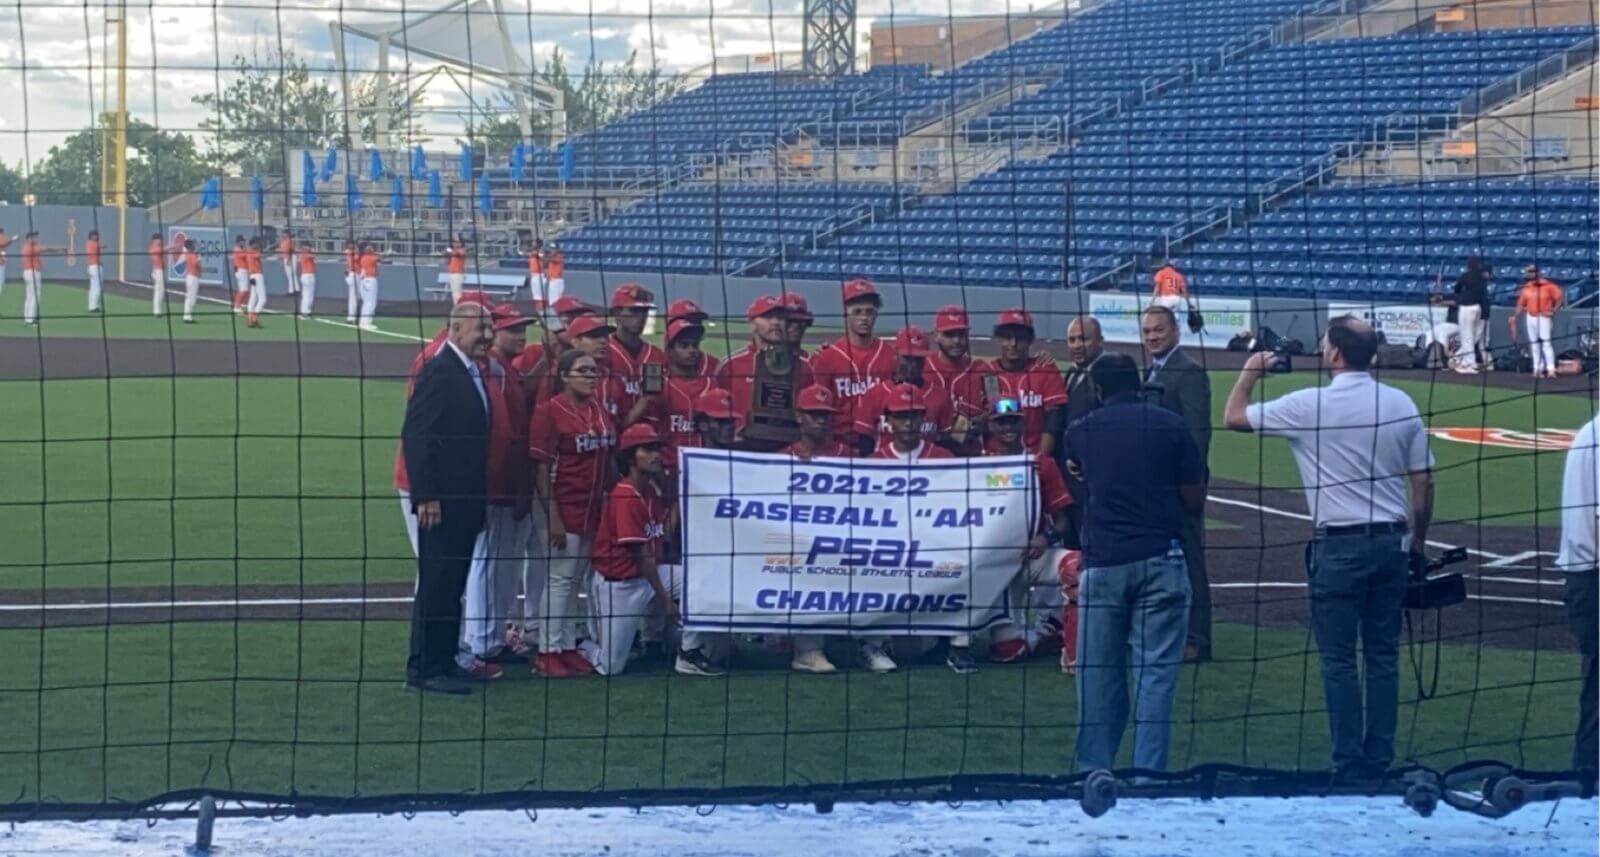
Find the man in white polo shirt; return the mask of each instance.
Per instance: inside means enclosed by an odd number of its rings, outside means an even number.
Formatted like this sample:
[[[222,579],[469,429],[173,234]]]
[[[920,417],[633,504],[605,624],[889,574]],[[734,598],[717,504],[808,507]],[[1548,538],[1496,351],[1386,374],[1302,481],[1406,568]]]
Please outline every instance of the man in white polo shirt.
[[[1393,761],[1398,699],[1398,645],[1410,562],[1422,555],[1433,507],[1432,459],[1423,422],[1414,403],[1401,390],[1378,383],[1367,373],[1378,344],[1376,332],[1361,319],[1345,316],[1331,321],[1322,344],[1322,361],[1333,377],[1327,386],[1296,391],[1272,401],[1250,404],[1253,388],[1277,357],[1262,351],[1248,359],[1225,405],[1225,422],[1230,429],[1288,439],[1299,469],[1316,531],[1306,550],[1311,626],[1319,649],[1336,772],[1343,780],[1360,781],[1381,776]],[[1357,652],[1358,637],[1362,645],[1365,685],[1365,712]]]
[[[1600,415],[1577,432],[1566,458],[1562,492],[1562,519],[1558,566],[1565,574],[1564,596],[1573,633],[1578,638],[1582,659],[1582,679],[1572,767],[1593,776],[1600,763],[1600,722],[1597,718],[1600,690],[1597,684],[1597,650],[1600,646],[1600,580],[1600,568],[1597,564],[1597,532],[1600,528],[1600,496],[1596,488],[1597,437],[1600,433]]]

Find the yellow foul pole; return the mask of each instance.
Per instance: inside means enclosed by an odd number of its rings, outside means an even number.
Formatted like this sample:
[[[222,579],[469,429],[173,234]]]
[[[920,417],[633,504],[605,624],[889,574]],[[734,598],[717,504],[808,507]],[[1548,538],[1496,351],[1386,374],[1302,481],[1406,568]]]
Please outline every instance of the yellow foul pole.
[[[126,281],[128,180],[126,155],[128,126],[127,77],[128,41],[126,3],[119,5],[115,18],[107,18],[105,22],[116,26],[116,103],[109,132],[102,132],[102,204],[118,208],[117,278]]]

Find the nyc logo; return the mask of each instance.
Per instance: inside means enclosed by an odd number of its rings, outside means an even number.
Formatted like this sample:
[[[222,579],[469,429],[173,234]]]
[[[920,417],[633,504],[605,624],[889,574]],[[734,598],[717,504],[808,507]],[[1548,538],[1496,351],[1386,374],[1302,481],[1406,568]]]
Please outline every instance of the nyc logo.
[[[1020,489],[1025,487],[1026,481],[1024,474],[1019,472],[1000,472],[987,474],[985,478],[985,487],[989,489]]]

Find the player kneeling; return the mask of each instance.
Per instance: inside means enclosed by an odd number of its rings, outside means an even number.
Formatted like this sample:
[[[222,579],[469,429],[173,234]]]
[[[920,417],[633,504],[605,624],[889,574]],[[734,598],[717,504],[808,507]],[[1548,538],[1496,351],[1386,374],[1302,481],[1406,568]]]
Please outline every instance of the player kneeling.
[[[1063,608],[1062,587],[1065,582],[1058,570],[1060,551],[1048,551],[1048,533],[1063,533],[1067,528],[1066,509],[1073,503],[1065,481],[1053,458],[1032,453],[1035,463],[1036,488],[1043,513],[1039,528],[1024,551],[1022,570],[1012,581],[1009,600],[1017,611],[1030,606],[1038,619],[1037,625],[1025,633],[1018,624],[1008,619],[996,624],[991,631],[990,659],[1000,663],[1018,662],[1030,656],[1059,650],[1062,642],[1062,624],[1058,616]],[[988,455],[1021,456],[1030,455],[1024,443],[1025,421],[1019,401],[1013,398],[1000,398],[990,406],[989,423],[992,441]]]
[[[595,639],[582,642],[579,649],[601,675],[622,674],[641,627],[655,610],[661,610],[670,626],[679,620],[678,604],[662,575],[660,563],[665,536],[675,512],[669,512],[657,484],[664,467],[662,451],[666,442],[651,425],[641,422],[624,431],[618,443],[618,466],[622,477],[609,494],[595,539],[592,557],[594,572],[589,595],[589,623]],[[685,633],[684,650],[694,649],[694,634]]]

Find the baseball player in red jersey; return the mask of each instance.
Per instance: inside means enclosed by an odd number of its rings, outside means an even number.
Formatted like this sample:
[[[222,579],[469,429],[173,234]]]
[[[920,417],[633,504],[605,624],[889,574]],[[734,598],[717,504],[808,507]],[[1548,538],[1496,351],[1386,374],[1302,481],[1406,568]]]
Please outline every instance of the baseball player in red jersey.
[[[787,349],[785,311],[781,299],[767,294],[756,298],[746,310],[752,334],[752,343],[743,350],[730,356],[719,365],[716,374],[716,384],[731,393],[735,414],[746,414],[752,411],[757,361],[767,349]],[[792,361],[792,389],[799,390],[812,385],[814,381],[811,369],[806,361]],[[763,451],[770,451],[776,447],[768,446]]]
[[[529,455],[534,463],[534,484],[539,502],[545,502],[548,530],[549,565],[540,618],[540,653],[534,661],[534,672],[550,679],[592,673],[594,667],[577,651],[578,597],[583,588],[593,540],[599,521],[604,489],[614,481],[614,463],[610,458],[616,439],[614,424],[600,397],[601,369],[593,356],[574,347],[559,358],[556,371],[563,391],[534,410],[529,428]]]
[[[1052,457],[1056,440],[1061,431],[1062,411],[1067,399],[1063,375],[1049,355],[1032,355],[1032,348],[1035,338],[1035,328],[1030,314],[1020,309],[1009,309],[999,315],[993,332],[999,348],[999,356],[994,365],[1002,395],[1016,398],[1023,411],[1025,424],[1024,443],[1030,451]]]
[[[504,649],[513,657],[528,658],[537,633],[539,606],[547,571],[544,546],[547,542],[543,508],[533,502],[532,467],[527,457],[527,430],[531,422],[532,408],[513,364],[526,346],[527,330],[533,319],[523,317],[512,304],[502,304],[494,308],[495,337],[488,354],[506,371],[507,383],[503,392],[513,431],[512,443],[517,455],[510,465],[517,479],[514,483],[515,530],[509,548],[510,574],[501,578],[497,596],[500,615],[510,617],[504,632]],[[519,590],[523,597],[520,612],[517,603]]]
[[[166,297],[166,280],[165,276],[167,265],[165,246],[160,233],[153,234],[147,249],[150,261],[152,282],[153,286],[152,309],[154,316],[163,316]]]
[[[680,299],[672,302],[667,309],[667,323],[669,327],[673,322],[682,321],[704,328],[709,316],[698,303],[689,299]],[[699,373],[709,377],[715,374],[719,362],[702,349]]]
[[[863,395],[878,382],[891,376],[895,365],[894,354],[890,348],[875,335],[875,327],[881,305],[881,298],[870,281],[858,278],[846,281],[842,288],[846,334],[834,342],[820,348],[811,358],[811,368],[816,381],[832,391],[839,411],[835,418],[835,436],[839,438],[851,437]]]
[[[993,377],[993,366],[986,361],[974,359],[970,352],[970,323],[966,311],[958,306],[950,305],[939,310],[934,320],[936,352],[928,359],[924,372],[931,383],[941,388],[950,400],[955,419],[950,435],[957,451],[966,456],[981,454],[988,404],[984,386],[986,378]]]
[[[607,359],[609,355],[609,338],[616,330],[597,315],[590,314],[576,316],[566,327],[570,349],[591,356],[596,362],[598,374],[595,395],[612,419],[613,427],[617,422],[620,411],[619,404],[622,394],[621,383],[612,373]],[[559,394],[559,377],[556,390]]]
[[[704,328],[690,321],[679,320],[669,323],[667,330],[667,375],[664,393],[656,401],[650,422],[665,430],[665,469],[674,474],[677,470],[677,448],[697,446],[698,428],[695,422],[695,404],[702,395],[716,386],[712,376],[701,372],[704,354],[701,350]]]
[[[231,255],[231,260],[235,289],[233,297],[233,311],[237,314],[243,314],[250,294],[250,280],[247,261],[248,248],[246,239],[244,235],[237,235]]]
[[[593,573],[588,592],[589,624],[595,638],[582,642],[582,653],[597,673],[604,675],[622,674],[642,626],[659,610],[672,625],[678,622],[678,603],[662,568],[664,543],[676,515],[659,488],[665,440],[650,424],[642,423],[624,430],[617,443],[617,465],[621,478],[609,492],[591,552]],[[697,635],[686,631],[685,640],[697,644]]]
[[[856,449],[836,440],[833,435],[833,420],[836,410],[832,393],[819,384],[804,389],[797,395],[796,408],[800,431],[799,439],[779,452],[805,460],[821,457],[836,458],[848,458],[856,456]]]
[[[651,309],[655,309],[654,294],[636,283],[627,283],[617,287],[611,296],[610,309],[615,330],[610,338],[606,362],[613,377],[617,379],[619,395],[616,403],[619,427],[625,428],[643,419],[651,406],[642,388],[647,365],[656,365],[664,377],[667,360],[662,350],[642,339]]]
[[[1027,604],[1039,620],[1034,629],[1026,633],[1010,618],[991,627],[990,658],[996,662],[1007,663],[1023,660],[1031,653],[1058,650],[1062,641],[1059,615],[1063,605],[1058,551],[1047,550],[1052,536],[1063,532],[1067,525],[1066,510],[1073,502],[1059,467],[1053,458],[1028,451],[1023,443],[1024,417],[1020,404],[1014,398],[1002,398],[994,401],[990,416],[991,444],[987,454],[995,456],[1033,456],[1035,464],[1035,483],[1040,513],[1039,526],[1023,553],[1020,572],[1012,582],[1009,602],[1018,609]]]
[[[804,346],[805,337],[816,319],[810,311],[806,299],[796,292],[785,292],[782,296],[786,317],[786,338],[795,355],[803,359],[808,359],[809,355]]]
[[[881,439],[891,434],[886,409],[887,403],[894,398],[900,385],[908,384],[920,389],[925,404],[923,428],[924,437],[931,443],[943,445],[949,443],[948,436],[955,424],[955,414],[945,390],[926,378],[925,365],[933,352],[928,337],[920,328],[909,326],[897,333],[895,341],[896,366],[891,376],[875,385],[862,397],[853,429],[856,437],[861,438],[857,448],[864,452],[875,450]]]

